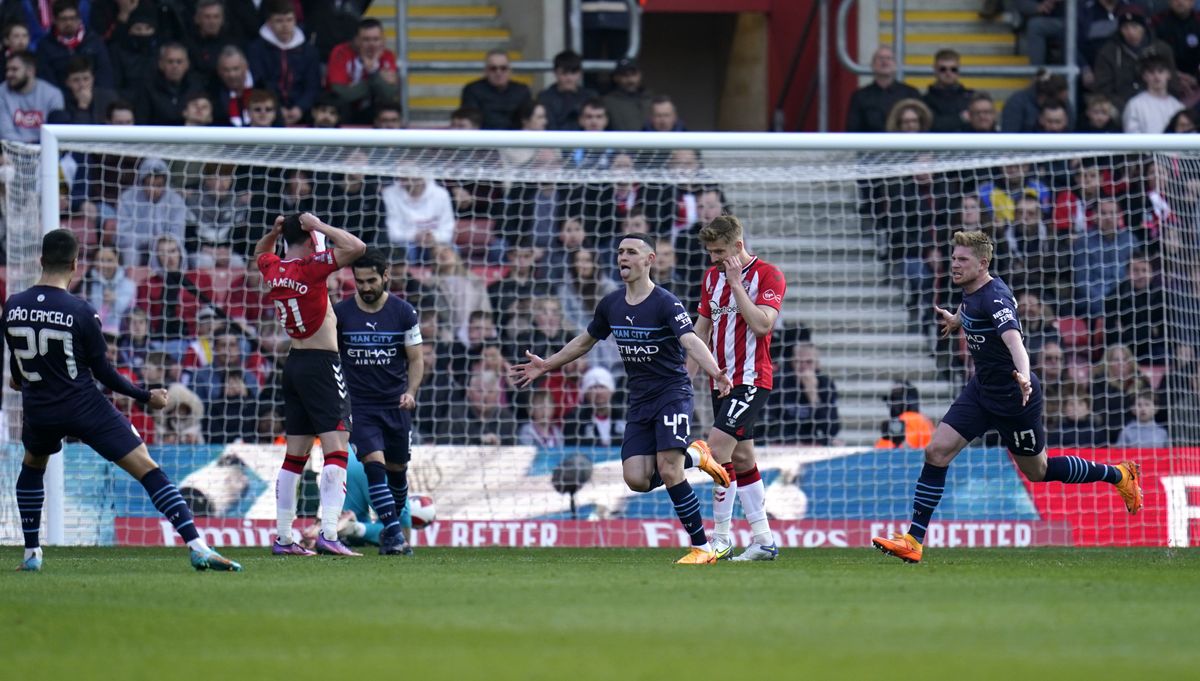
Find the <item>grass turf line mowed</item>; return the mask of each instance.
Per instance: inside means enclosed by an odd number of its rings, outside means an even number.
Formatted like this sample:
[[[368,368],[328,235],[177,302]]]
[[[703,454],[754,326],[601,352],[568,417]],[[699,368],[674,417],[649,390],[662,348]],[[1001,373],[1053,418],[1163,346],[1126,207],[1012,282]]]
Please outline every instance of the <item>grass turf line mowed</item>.
[[[775,563],[674,566],[683,550],[475,549],[419,549],[415,558],[276,558],[259,549],[230,550],[226,555],[246,565],[242,574],[193,573],[182,549],[48,548],[42,574],[6,572],[20,560],[20,549],[6,546],[0,555],[0,655],[15,678],[62,679],[346,679],[379,672],[410,679],[661,679],[752,675],[767,678],[1174,679],[1194,679],[1200,660],[1200,549],[930,549],[923,565],[905,565],[869,549],[786,550]]]

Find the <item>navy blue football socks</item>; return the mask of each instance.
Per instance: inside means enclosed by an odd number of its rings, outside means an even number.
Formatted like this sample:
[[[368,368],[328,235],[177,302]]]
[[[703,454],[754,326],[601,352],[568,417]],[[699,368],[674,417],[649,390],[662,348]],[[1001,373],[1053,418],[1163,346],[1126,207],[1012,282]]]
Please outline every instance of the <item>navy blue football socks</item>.
[[[703,525],[699,500],[690,484],[686,480],[667,489],[681,523],[690,536],[693,546],[702,546],[708,542]]]
[[[45,499],[45,494],[43,481],[45,470],[32,467],[22,464],[16,483],[16,496],[24,537],[25,548],[30,549],[39,547],[39,534],[42,510]]]
[[[384,527],[382,537],[391,537],[400,532],[400,526],[396,502],[393,491],[389,486],[389,475],[385,465],[375,461],[370,461],[363,464],[364,469],[368,483],[368,494],[371,504]]]
[[[914,495],[912,520],[908,534],[919,543],[923,542],[928,526],[935,510],[940,501],[944,491],[948,467],[939,467],[925,462],[917,482]]]
[[[193,521],[193,514],[185,501],[176,488],[167,477],[161,468],[155,468],[143,476],[140,481],[155,507],[165,518],[169,520],[185,542],[191,542],[198,539],[199,535]]]
[[[398,471],[386,470],[386,476],[388,488],[392,495],[397,514],[401,513],[406,506],[409,493],[409,487],[407,477],[407,467]]]
[[[1117,484],[1121,478],[1121,472],[1117,467],[1104,464],[1099,464],[1074,456],[1060,456],[1048,458],[1044,482],[1056,481],[1070,484],[1087,483],[1102,481]]]

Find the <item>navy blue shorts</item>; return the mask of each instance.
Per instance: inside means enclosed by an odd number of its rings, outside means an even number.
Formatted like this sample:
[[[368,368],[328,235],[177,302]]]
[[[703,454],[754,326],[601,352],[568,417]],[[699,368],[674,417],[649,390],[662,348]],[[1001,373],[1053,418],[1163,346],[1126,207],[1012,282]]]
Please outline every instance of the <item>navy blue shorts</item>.
[[[969,442],[992,429],[997,430],[1004,444],[1016,456],[1037,456],[1045,448],[1046,438],[1043,416],[1043,396],[1039,379],[1034,374],[1031,379],[1033,387],[1029,402],[1022,408],[1019,388],[1014,380],[1010,391],[983,390],[976,379],[970,380],[943,418],[942,422],[950,426]]]
[[[622,461],[638,455],[654,455],[660,451],[666,451],[674,449],[685,450],[689,443],[690,423],[693,407],[693,401],[691,397],[663,401],[656,409],[639,409],[638,420],[627,420],[622,444],[621,455]]]
[[[354,427],[350,434],[350,442],[355,448],[357,457],[361,460],[367,455],[376,451],[383,452],[385,460],[390,463],[407,464],[411,457],[410,447],[411,433],[411,412],[395,407],[387,408],[378,407],[355,409],[353,415]]]
[[[88,398],[70,408],[70,421],[62,422],[41,421],[36,413],[25,412],[23,417],[22,440],[25,450],[31,454],[39,456],[47,456],[61,451],[63,437],[73,437],[85,443],[108,461],[116,462],[143,444],[143,440],[126,417],[119,412],[110,402],[97,392],[94,398]]]

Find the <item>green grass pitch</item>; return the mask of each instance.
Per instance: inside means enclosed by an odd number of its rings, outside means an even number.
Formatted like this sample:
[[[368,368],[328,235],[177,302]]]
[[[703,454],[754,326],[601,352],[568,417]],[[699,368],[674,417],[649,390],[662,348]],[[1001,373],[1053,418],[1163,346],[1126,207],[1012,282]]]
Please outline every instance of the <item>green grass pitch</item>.
[[[6,679],[30,679],[394,679],[768,679],[1200,679],[1200,550],[1132,549],[930,549],[924,565],[905,565],[869,549],[788,551],[776,563],[673,566],[681,550],[419,549],[415,558],[273,558],[260,549],[228,552],[247,567],[242,574],[193,573],[181,549],[49,548],[42,574],[7,572],[19,562],[19,548],[0,548],[0,659]]]

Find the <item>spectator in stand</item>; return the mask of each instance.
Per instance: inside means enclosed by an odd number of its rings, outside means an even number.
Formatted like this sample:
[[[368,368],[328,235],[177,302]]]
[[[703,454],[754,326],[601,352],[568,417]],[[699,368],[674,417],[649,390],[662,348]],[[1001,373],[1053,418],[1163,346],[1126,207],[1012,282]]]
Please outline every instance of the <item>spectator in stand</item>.
[[[1036,365],[1041,363],[1040,356],[1046,345],[1057,344],[1061,350],[1061,338],[1058,327],[1058,321],[1052,310],[1048,306],[1044,305],[1040,296],[1032,290],[1025,290],[1017,296],[1018,309],[1021,310],[1023,333],[1031,364]]]
[[[321,77],[321,63],[316,47],[306,41],[304,31],[297,26],[296,12],[290,0],[265,0],[264,7],[266,21],[259,32],[259,37],[246,47],[246,57],[255,81],[275,94],[280,103],[283,123],[289,126],[304,122],[319,92]]]
[[[377,102],[375,105],[375,113],[372,123],[373,128],[378,129],[402,129],[404,125],[403,111],[400,104],[396,102]]]
[[[657,239],[655,249],[656,259],[654,263],[651,278],[654,283],[670,292],[682,301],[686,298],[689,290],[695,287],[695,282],[688,282],[680,279],[676,252],[673,244],[668,239]],[[642,229],[631,229],[630,233],[647,233]]]
[[[333,59],[333,52],[337,46],[355,39],[368,8],[372,4],[371,0],[302,0],[302,24],[309,28],[309,32],[314,34],[315,42],[321,63],[330,63]]]
[[[455,425],[449,438],[452,444],[472,446],[511,446],[516,444],[516,425],[515,416],[509,408],[503,405],[504,388],[502,378],[497,372],[484,370],[471,375],[466,387],[466,404],[450,419]]]
[[[41,125],[46,122],[49,112],[64,108],[64,99],[59,89],[37,77],[37,67],[33,56],[27,52],[14,54],[8,61],[5,68],[5,83],[0,89],[0,139],[29,143],[39,143]]]
[[[420,398],[414,411],[413,426],[413,442],[427,445],[438,444],[450,444],[450,433],[455,424],[447,416],[464,408],[462,387],[443,366],[439,364],[439,345],[430,341],[430,337],[423,334],[425,341],[421,346],[424,362],[424,373],[421,382]]]
[[[199,371],[193,381],[194,389],[207,408],[206,425],[207,441],[212,444],[224,444],[237,441],[253,441],[257,432],[259,386],[257,375],[246,367],[242,357],[240,337],[230,332],[223,332],[214,339],[213,364]]]
[[[1181,87],[1184,92],[1194,92],[1200,85],[1200,14],[1194,0],[1168,0],[1168,8],[1155,15],[1151,23],[1155,36],[1171,47]]]
[[[153,80],[155,69],[155,58],[158,48],[158,13],[149,2],[139,3],[129,17],[128,28],[110,39],[109,52],[113,73],[113,87],[121,96],[136,102],[144,97],[147,88]]]
[[[982,91],[976,91],[970,98],[967,109],[967,121],[966,132],[979,133],[992,133],[997,132],[997,114],[995,104],[990,94]]]
[[[448,312],[448,323],[457,331],[467,326],[469,315],[472,311],[481,310],[491,315],[492,311],[486,287],[482,279],[466,268],[454,247],[448,244],[437,244],[432,247],[434,259],[433,266],[437,284],[439,304]]]
[[[414,171],[402,169],[394,184],[389,185],[380,192],[380,199],[384,209],[388,245],[407,249],[409,263],[428,265],[432,260],[432,249],[435,244],[452,244],[455,234],[455,223],[453,207],[448,191],[428,177],[418,177]]]
[[[565,442],[562,423],[556,418],[556,407],[554,397],[550,392],[543,390],[535,390],[529,398],[529,419],[519,427],[516,444],[526,446],[534,446],[540,448],[562,448]]]
[[[605,296],[618,288],[616,282],[604,275],[597,262],[597,252],[587,248],[581,248],[571,253],[571,260],[565,280],[557,288],[565,322],[573,328],[584,329],[592,319],[597,305]]]
[[[187,49],[180,43],[172,42],[163,45],[158,52],[158,68],[148,89],[139,99],[140,109],[136,114],[138,119],[153,125],[180,125],[184,123],[184,112],[189,94],[204,90],[204,83],[199,76],[191,72]]]
[[[188,250],[196,255],[196,267],[211,268],[220,260],[240,269],[244,264],[240,256],[231,254],[230,248],[235,242],[239,229],[247,223],[248,211],[233,191],[235,166],[225,164],[209,163],[203,167],[200,187],[187,197],[187,238]]]
[[[1036,132],[1058,134],[1070,132],[1070,122],[1067,107],[1064,103],[1055,99],[1043,103],[1039,109],[1038,119]]]
[[[264,128],[271,127],[280,127],[282,123],[278,102],[274,93],[264,89],[253,89],[246,93],[245,97],[246,107],[249,116],[248,127]]]
[[[1140,168],[1140,189],[1135,182],[1128,196],[1128,208],[1131,218],[1130,223],[1136,239],[1139,243],[1150,245],[1157,244],[1163,237],[1165,232],[1178,226],[1180,218],[1172,209],[1170,201],[1160,188],[1165,178],[1158,163],[1150,161]],[[1136,165],[1130,170],[1137,170]]]
[[[1153,38],[1147,27],[1147,21],[1141,8],[1134,5],[1122,5],[1120,12],[1120,27],[1118,33],[1111,38],[1099,52],[1094,63],[1095,80],[1093,87],[1096,91],[1105,95],[1119,108],[1123,109],[1128,101],[1142,89],[1142,80],[1139,76],[1139,64],[1147,57],[1156,56],[1163,59],[1172,77],[1175,71],[1174,59],[1170,46],[1164,42]]]
[[[1073,264],[1076,292],[1076,314],[1093,317],[1103,314],[1105,301],[1117,288],[1126,275],[1126,270],[1135,247],[1133,236],[1124,226],[1118,202],[1111,198],[1102,198],[1098,205],[1096,228],[1075,237],[1073,248]]]
[[[162,341],[165,349],[177,358],[181,357],[189,339],[195,335],[195,322],[199,308],[213,298],[210,281],[206,274],[189,269],[181,239],[171,234],[163,234],[154,241],[150,265],[153,274],[140,284],[137,306],[146,312],[151,322],[151,338]]]
[[[217,62],[217,72],[219,81],[214,98],[214,123],[217,125],[239,127],[250,126],[250,117],[246,97],[254,86],[254,78],[250,71],[246,57],[242,50],[233,45],[226,45],[220,52]]]
[[[1168,123],[1177,112],[1186,107],[1167,91],[1172,71],[1164,58],[1152,55],[1142,59],[1139,65],[1140,74],[1146,88],[1128,101],[1123,112],[1123,127],[1125,133],[1148,133],[1157,134],[1165,131]]]
[[[91,62],[85,57],[75,57],[68,63],[63,91],[66,112],[72,124],[107,124],[105,115],[109,106],[118,99],[117,95],[112,89],[96,87]]]
[[[545,281],[556,284],[565,280],[567,270],[571,263],[571,254],[586,244],[590,244],[582,219],[575,217],[570,217],[560,221],[557,237],[546,249],[546,254],[542,261],[542,267],[544,271],[539,278]]]
[[[547,129],[548,119],[545,107],[538,102],[530,101],[521,106],[514,114],[512,125],[514,129],[525,131],[543,131]],[[528,148],[504,148],[499,151],[500,158],[507,166],[523,166],[531,163],[539,150]]]
[[[155,443],[153,418],[135,400],[123,394],[105,388],[104,392],[116,409],[128,419],[131,427],[142,437],[147,444]],[[116,368],[118,373],[131,382],[140,382],[140,378],[135,370],[130,367],[118,365],[117,339],[115,334],[104,333],[103,337],[106,342],[106,360]]]
[[[625,428],[625,421],[617,417],[613,407],[613,397],[616,390],[616,383],[613,375],[607,368],[593,367],[583,374],[580,384],[580,398],[578,404],[564,418],[564,442],[567,447],[579,448],[612,447],[620,444]]]
[[[125,269],[120,264],[117,253],[114,249],[107,247],[100,247],[92,258],[92,264],[81,280],[77,294],[89,302],[96,311],[100,321],[102,330],[107,333],[119,334],[125,316],[132,307],[136,294],[136,285],[126,274]]]
[[[114,243],[112,234],[115,230],[116,211],[120,193],[136,182],[139,158],[127,155],[101,154],[86,156],[85,171],[78,173],[71,190],[72,209],[85,217],[90,226],[103,228],[102,237],[106,243]],[[132,105],[120,99],[110,104],[106,112],[106,120],[109,125],[133,125],[135,121]]]
[[[1065,33],[1065,2],[1061,0],[1016,0],[1014,8],[1021,18],[1020,38],[1022,43],[1018,53],[1028,55],[1031,65],[1040,66],[1047,64],[1048,40],[1061,38]]]
[[[147,362],[150,355],[155,352],[162,352],[164,347],[162,341],[151,338],[151,325],[146,309],[134,306],[129,312],[125,324],[125,331],[121,335],[118,341],[120,364],[137,368],[142,366]],[[179,373],[177,363],[170,374],[172,380],[179,380]]]
[[[1127,276],[1116,288],[1105,302],[1106,341],[1109,346],[1120,344],[1131,349],[1138,363],[1142,365],[1164,365],[1167,358],[1165,295],[1161,278],[1157,271],[1158,260],[1144,251],[1136,251],[1129,260]]]
[[[159,158],[147,157],[142,159],[138,166],[136,185],[121,192],[117,205],[116,234],[115,242],[122,256],[122,261],[130,265],[141,265],[151,246],[159,235],[170,234],[182,242],[185,237],[187,209],[184,199],[179,193],[170,187],[170,174],[166,163]]]
[[[1158,409],[1153,394],[1147,391],[1138,393],[1135,397],[1133,410],[1133,418],[1126,423],[1114,444],[1118,447],[1143,447],[1147,448],[1166,447],[1170,445],[1170,436],[1167,429],[1157,423]]]
[[[191,65],[196,75],[208,84],[218,82],[218,60],[223,48],[239,42],[229,30],[227,24],[224,0],[197,0],[193,17],[193,26],[188,36],[187,46]]]
[[[965,88],[958,79],[961,60],[959,53],[951,49],[941,49],[934,55],[935,81],[929,87],[922,100],[933,113],[932,126],[926,129],[936,132],[959,132],[967,121],[966,111],[973,91]]]
[[[828,446],[833,444],[841,428],[836,383],[820,369],[818,349],[811,341],[792,344],[790,356],[780,372],[776,389],[771,391],[767,407],[769,416],[763,420],[772,430],[766,436],[772,443]]]
[[[1179,343],[1173,355],[1171,370],[1165,377],[1159,388],[1158,403],[1165,413],[1165,421],[1172,441],[1176,444],[1200,444],[1200,372],[1198,372],[1194,346],[1189,343]]]
[[[1092,411],[1092,400],[1086,390],[1072,385],[1059,399],[1062,403],[1061,412],[1052,429],[1048,429],[1047,438],[1049,446],[1064,447],[1083,447],[1104,446],[1109,444],[1108,436],[1100,420]]]
[[[453,342],[448,344],[448,350],[442,355],[446,367],[458,383],[465,385],[473,369],[482,358],[485,348],[496,346],[500,341],[490,311],[480,309],[474,310],[468,315],[465,327],[453,328]],[[427,337],[423,331],[422,336]]]
[[[555,83],[549,86],[538,95],[537,102],[544,107],[547,117],[547,130],[578,130],[583,103],[598,97],[594,91],[582,86],[582,58],[575,52],[568,50],[556,55],[553,62]]]
[[[107,47],[101,37],[86,27],[81,15],[79,0],[55,0],[52,6],[53,29],[46,39],[37,41],[37,72],[51,85],[60,86],[65,80],[67,64],[74,55],[85,56],[92,60],[97,85],[108,88],[115,88],[115,79]]]
[[[916,133],[929,132],[933,123],[933,114],[928,106],[920,99],[906,99],[898,101],[888,114],[885,126],[886,132]]]
[[[538,251],[525,239],[517,242],[507,250],[505,257],[507,265],[504,276],[489,284],[488,289],[489,300],[494,314],[495,325],[501,328],[506,328],[517,304],[521,301],[536,297],[540,297],[548,293],[546,284],[535,279]]]
[[[484,129],[493,130],[509,129],[516,111],[527,101],[533,99],[528,86],[511,80],[511,65],[506,51],[502,49],[493,49],[488,52],[485,59],[485,77],[467,84],[462,91],[460,106],[480,110],[484,115]]]
[[[890,47],[882,46],[875,51],[871,63],[873,82],[866,86],[860,88],[853,93],[848,106],[847,132],[884,132],[887,116],[896,102],[905,99],[920,99],[920,92],[905,83],[896,81],[895,77],[897,68],[893,51]]]
[[[357,125],[368,124],[374,119],[376,103],[384,101],[398,101],[400,92],[398,71],[395,54],[384,46],[384,32],[380,20],[369,18],[360,20],[353,40],[339,44],[333,48],[328,65],[328,82],[330,91],[334,94],[349,123]]]
[[[650,116],[653,94],[642,86],[642,73],[636,60],[629,58],[621,58],[617,63],[612,75],[614,89],[603,97],[603,104],[609,116],[609,129],[616,131],[635,131],[642,130]]]
[[[1073,127],[1075,118],[1074,111],[1068,104],[1068,83],[1064,77],[1040,70],[1030,86],[1014,93],[1007,99],[1004,106],[1001,124],[1001,130],[1006,133],[1025,133],[1038,131],[1038,120],[1043,106],[1052,101],[1062,102],[1067,108],[1068,125]]]
[[[1083,133],[1119,133],[1123,132],[1120,113],[1108,98],[1100,94],[1090,94],[1085,98],[1086,105],[1085,116],[1080,119],[1076,128],[1076,132]]]
[[[0,64],[6,65],[8,60],[14,55],[21,52],[32,51],[30,44],[30,34],[29,29],[24,23],[7,23],[0,30],[0,48]]]
[[[1103,173],[1096,159],[1086,158],[1080,161],[1076,170],[1074,186],[1058,192],[1055,197],[1052,213],[1053,225],[1057,231],[1078,235],[1084,234],[1095,224],[1100,200],[1108,195],[1104,188]]]
[[[502,234],[511,240],[529,240],[536,249],[543,252],[550,247],[558,233],[560,223],[567,211],[568,188],[555,182],[564,163],[560,152],[555,149],[537,149],[526,165],[529,170],[537,175],[539,179],[514,182],[505,195],[504,206],[497,220],[497,226]]]
[[[610,166],[616,153],[615,149],[607,149],[579,148],[566,153],[567,162],[568,166],[583,170],[605,170]],[[608,129],[609,123],[608,113],[604,101],[594,98],[584,103],[578,120],[580,129],[586,132],[601,132]]]
[[[648,131],[661,132],[682,132],[688,129],[678,115],[677,108],[669,95],[657,95],[651,99],[651,109],[650,120],[644,129]]]
[[[1164,132],[1171,134],[1193,134],[1200,130],[1200,115],[1193,110],[1189,109],[1182,109],[1173,116],[1168,122]]]
[[[995,219],[1002,222],[1012,222],[1015,218],[1015,207],[1018,199],[1028,193],[1036,196],[1043,208],[1049,208],[1051,197],[1050,189],[1033,176],[1029,164],[1021,163],[1012,163],[1002,167],[1001,172],[996,179],[979,185],[979,192],[983,208],[990,211]]]
[[[1056,430],[1064,412],[1064,396],[1079,387],[1073,381],[1066,365],[1066,357],[1060,341],[1047,341],[1038,354],[1036,361],[1031,360],[1031,366],[1040,379],[1043,390],[1045,423],[1047,430]]]
[[[1076,61],[1082,67],[1081,82],[1084,88],[1094,89],[1094,68],[1098,54],[1102,48],[1118,31],[1119,17],[1117,12],[1125,7],[1120,0],[1086,0],[1079,9],[1078,16],[1078,55]]]
[[[1073,297],[1069,289],[1071,281],[1071,261],[1069,233],[1051,230],[1043,219],[1043,211],[1037,197],[1025,195],[1019,198],[1016,205],[1014,221],[1006,226],[1003,237],[1010,262],[1010,270],[1005,282],[1015,290],[1025,290],[1028,294],[1057,303],[1070,301]],[[1024,324],[1027,328],[1030,324],[1030,315],[1022,304]],[[1035,351],[1027,336],[1027,348],[1032,355]]]
[[[1148,381],[1140,375],[1134,355],[1128,348],[1122,345],[1112,345],[1105,351],[1103,360],[1095,369],[1091,392],[1091,404],[1097,416],[1101,436],[1097,444],[1104,445],[1113,444],[1125,424],[1131,417],[1136,394],[1151,389]]]
[[[697,221],[686,230],[677,233],[673,241],[677,263],[677,278],[683,282],[692,282],[692,288],[698,290],[698,285],[710,264],[707,250],[699,239],[699,232],[717,217],[725,213],[725,203],[721,190],[711,189],[700,193],[696,200],[697,208]],[[685,293],[681,298],[690,313],[694,311],[698,300],[695,293]]]
[[[330,93],[323,93],[317,97],[311,110],[312,124],[313,128],[333,129],[341,126],[341,117],[339,103],[336,97]]]

